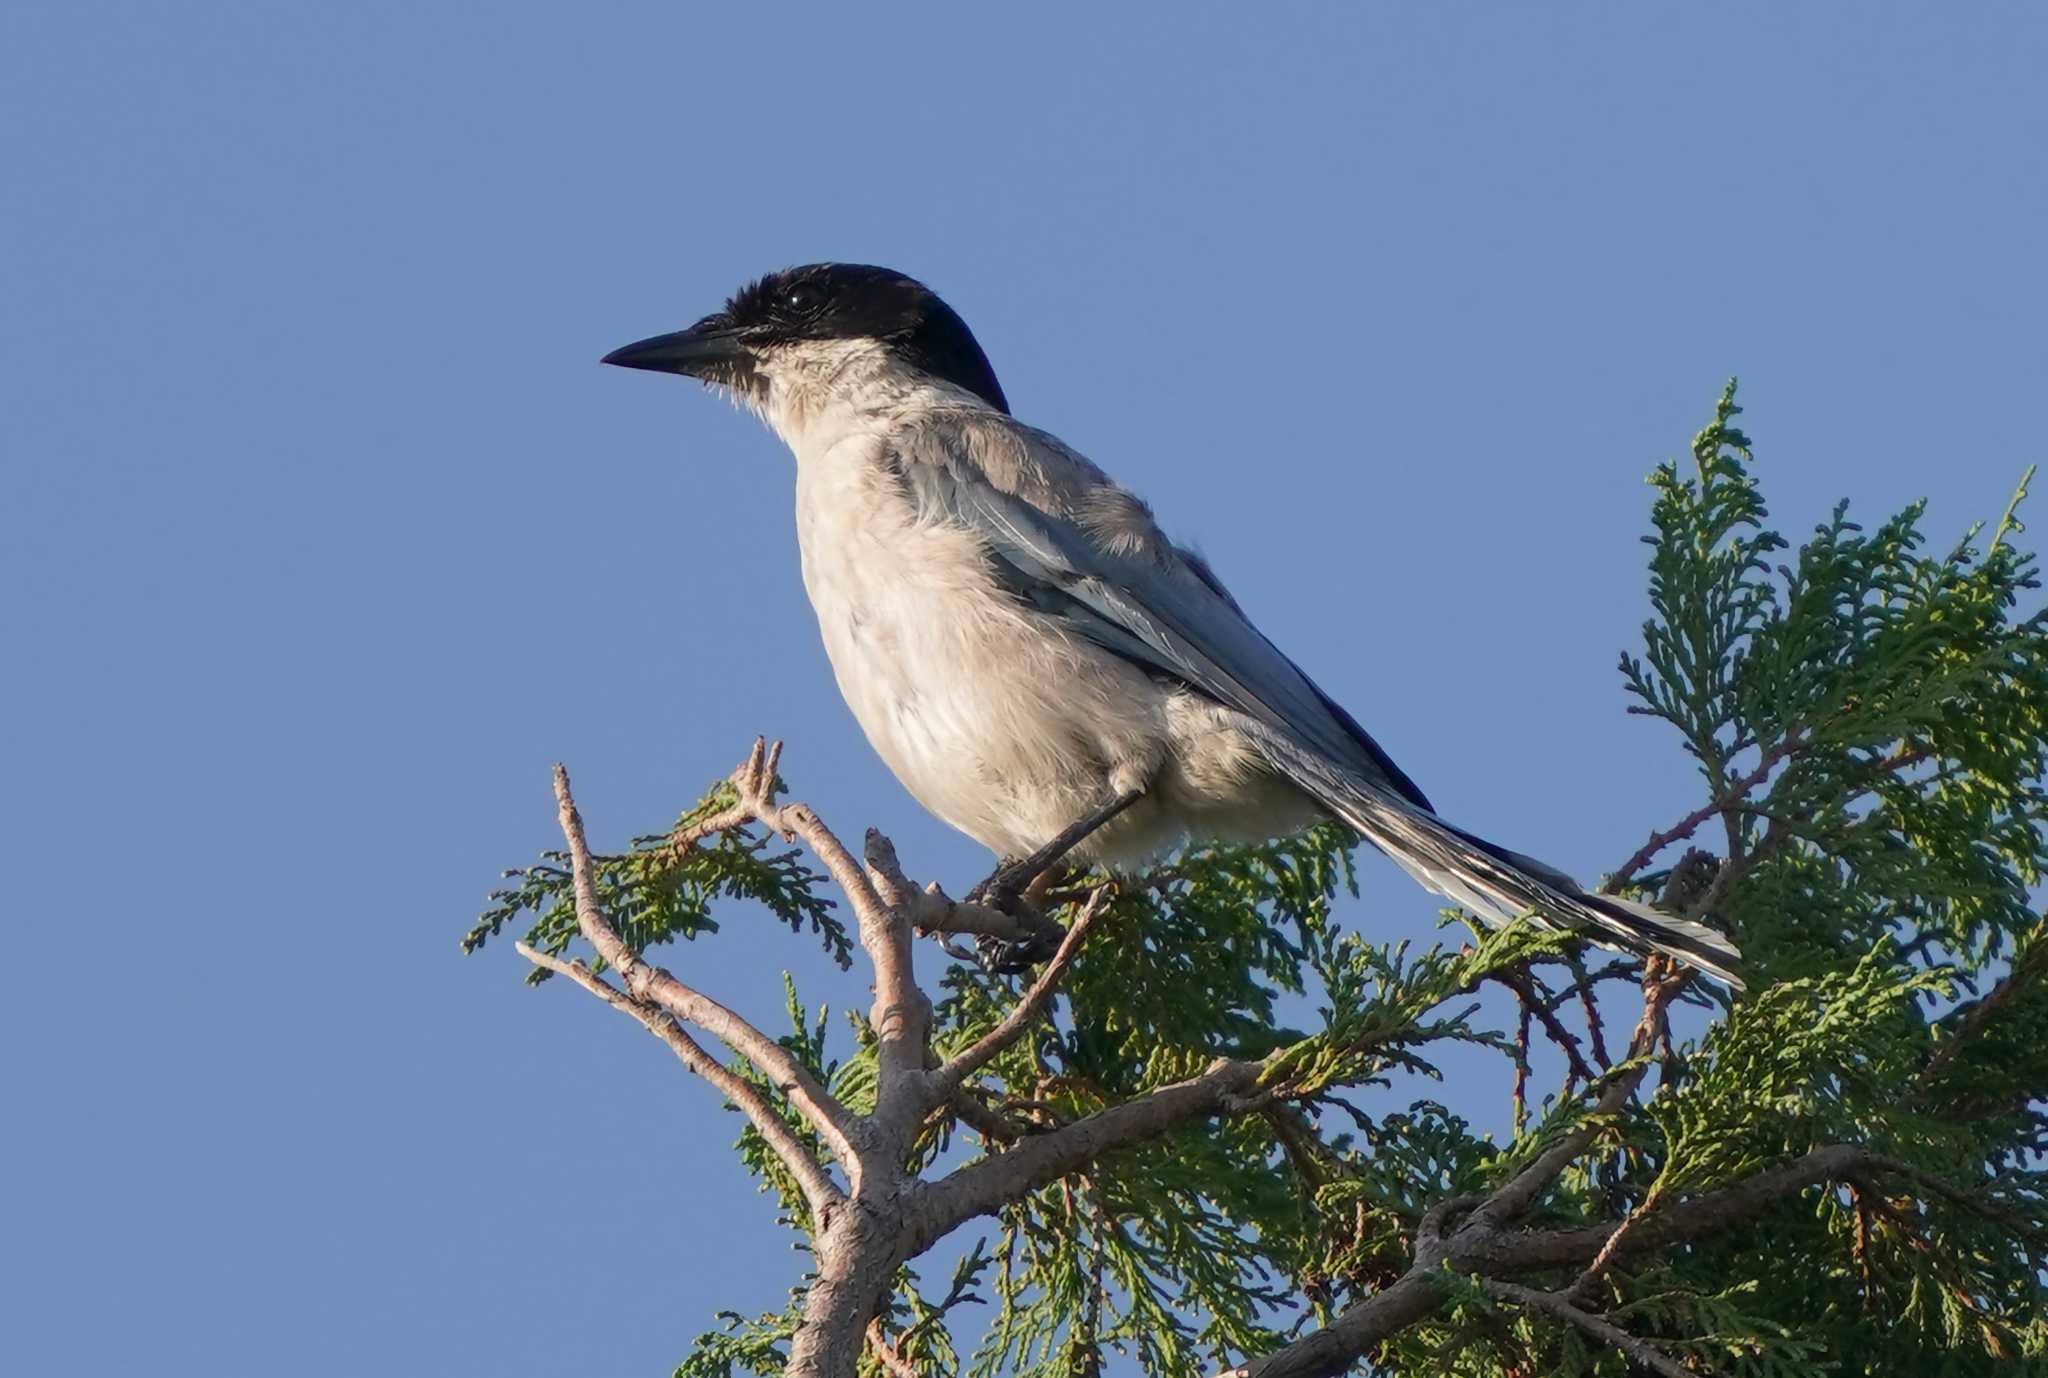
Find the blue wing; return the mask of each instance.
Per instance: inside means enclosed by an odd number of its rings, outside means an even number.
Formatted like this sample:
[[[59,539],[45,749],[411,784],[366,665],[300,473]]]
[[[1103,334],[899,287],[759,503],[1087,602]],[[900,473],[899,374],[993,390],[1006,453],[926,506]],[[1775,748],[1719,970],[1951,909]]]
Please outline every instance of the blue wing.
[[[1155,673],[1164,674],[1265,724],[1329,760],[1427,811],[1430,802],[1362,727],[1252,625],[1207,567],[1177,550],[1141,549],[1124,553],[1109,547],[1079,523],[999,488],[981,468],[961,462],[963,442],[918,446],[914,457],[899,456],[899,468],[923,509],[967,526],[983,538],[1002,578],[1022,600],[1071,631]],[[1052,438],[1005,417],[975,415],[969,425],[999,429],[1045,468],[1074,473],[1106,485],[1097,471]]]

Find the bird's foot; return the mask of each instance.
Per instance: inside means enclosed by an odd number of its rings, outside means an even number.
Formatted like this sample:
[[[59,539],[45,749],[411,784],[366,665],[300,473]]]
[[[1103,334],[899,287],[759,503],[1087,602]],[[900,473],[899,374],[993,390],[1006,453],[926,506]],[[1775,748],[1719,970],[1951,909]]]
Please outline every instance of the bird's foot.
[[[1007,975],[1030,970],[1052,957],[1063,935],[1061,929],[1045,917],[1042,906],[1044,894],[1054,880],[1054,872],[1040,868],[1035,857],[1005,862],[968,892],[967,902],[994,909],[1017,920],[1027,935],[1021,938],[984,934],[975,941],[981,966],[992,974]]]
[[[1043,889],[1042,884],[1033,885],[1042,880],[1043,868],[1034,856],[1001,862],[993,872],[971,888],[965,898],[966,902],[981,905],[1015,915],[1019,903],[1028,889]]]
[[[979,962],[983,969],[993,975],[1012,975],[1030,971],[1049,960],[1059,948],[1059,938],[1053,934],[1036,934],[1020,940],[1006,939],[984,934],[975,941]]]
[[[1072,850],[1144,797],[1144,789],[1135,789],[1121,794],[1099,809],[1076,822],[1026,857],[1005,861],[987,878],[968,893],[970,901],[1011,912],[1019,896],[1027,892],[1042,892],[1046,875]]]

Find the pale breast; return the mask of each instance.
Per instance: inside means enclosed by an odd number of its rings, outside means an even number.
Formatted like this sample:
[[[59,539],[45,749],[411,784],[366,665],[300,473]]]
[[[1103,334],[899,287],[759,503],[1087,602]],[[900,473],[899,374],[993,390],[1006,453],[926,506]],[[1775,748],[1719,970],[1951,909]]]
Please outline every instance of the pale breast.
[[[925,808],[1002,854],[1026,852],[1102,802],[1114,779],[1150,778],[1166,750],[1165,693],[1147,675],[1091,644],[1065,636],[1022,606],[994,580],[978,538],[957,524],[921,515],[876,436],[849,436],[824,453],[800,458],[796,512],[803,576],[841,692],[874,748]]]

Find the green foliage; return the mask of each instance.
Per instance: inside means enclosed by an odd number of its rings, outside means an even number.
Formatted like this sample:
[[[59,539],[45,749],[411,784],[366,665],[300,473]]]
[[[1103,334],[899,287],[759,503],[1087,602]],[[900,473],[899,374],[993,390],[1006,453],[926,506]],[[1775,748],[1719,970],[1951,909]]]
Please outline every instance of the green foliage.
[[[688,1357],[674,1369],[672,1378],[735,1378],[744,1373],[763,1378],[777,1378],[786,1366],[788,1343],[795,1330],[798,1312],[794,1301],[787,1311],[750,1318],[731,1312],[719,1313],[720,1327],[698,1336]]]
[[[1218,1057],[1262,1059],[1258,1094],[1234,1112],[1109,1155],[1001,1211],[935,1301],[905,1269],[883,1325],[922,1374],[1088,1378],[1112,1364],[1167,1378],[1213,1373],[1269,1350],[1391,1283],[1410,1268],[1423,1214],[1451,1198],[1493,1190],[1574,1130],[1592,1141],[1524,1218],[1530,1230],[1647,1219],[1832,1144],[1865,1150],[1891,1165],[1805,1189],[1685,1245],[1625,1254],[1579,1292],[1580,1303],[1695,1372],[1737,1378],[2048,1372],[2048,1180],[2048,953],[2030,897],[2048,867],[2048,614],[2026,607],[2036,577],[2011,509],[1980,548],[1977,531],[1931,554],[1918,504],[1865,531],[1840,506],[1796,548],[1773,530],[1731,383],[1684,465],[1661,465],[1651,479],[1650,621],[1621,668],[1633,711],[1667,722],[1704,775],[1703,808],[1624,881],[1640,897],[1685,905],[1738,940],[1752,984],[1739,1000],[1694,983],[1694,1016],[1648,1058],[1650,1090],[1613,1113],[1592,1114],[1607,1079],[1552,1085],[1524,1127],[1521,1084],[1558,1061],[1530,1055],[1531,1019],[1504,992],[1524,989],[1593,1057],[1595,1024],[1633,1022],[1635,969],[1518,927],[1423,952],[1368,941],[1334,917],[1351,888],[1351,835],[1329,826],[1265,848],[1203,848],[1114,895],[1047,1020],[987,1064],[970,1087],[995,1120],[1035,1133],[1197,1074]],[[715,899],[752,897],[844,959],[848,942],[798,858],[750,838],[722,838],[675,857],[660,836],[602,863],[601,886],[627,940],[641,945],[710,933]],[[1581,1329],[1444,1274],[1442,1307],[1366,1356],[1374,1374],[1484,1378],[1630,1373],[1628,1360]],[[856,1110],[873,1103],[874,1055],[864,1023],[808,1013],[790,991],[788,1047]],[[957,962],[940,979],[933,1038],[940,1056],[968,1047],[1001,1020],[1028,981]],[[560,857],[550,856],[495,897],[466,948],[527,913],[535,946],[565,952],[576,936]],[[702,1338],[678,1378],[780,1372],[794,1312],[728,1323]],[[1444,1076],[1501,1090],[1515,1086],[1515,1132],[1496,1138],[1427,1095]],[[930,1175],[1001,1148],[944,1121],[931,1125],[912,1166]],[[804,1231],[800,1196],[750,1128],[739,1156]],[[1700,885],[1672,884],[1682,845],[1712,846]],[[1516,1279],[1546,1292],[1571,1287],[1577,1268]],[[1070,886],[1053,917],[1070,922],[1083,886]],[[715,793],[685,824],[730,801]]]
[[[1774,863],[1729,898],[1729,908],[1750,949],[1788,970],[1836,962],[1896,930],[1907,931],[1929,960],[1964,952],[1972,970],[2036,923],[2027,890],[2042,880],[2041,824],[2048,818],[2048,610],[2017,615],[2021,594],[2037,587],[2034,562],[2003,538],[2018,528],[2010,508],[1987,550],[1974,549],[1977,528],[1940,556],[1924,554],[1920,503],[1864,533],[1839,505],[1786,566],[1769,563],[1787,543],[1761,525],[1767,515],[1730,385],[1694,446],[1690,478],[1667,463],[1654,473],[1651,605],[1643,657],[1622,656],[1621,669],[1640,711],[1670,721],[1705,773],[1710,799],[1734,805],[1724,816],[1728,855],[1775,854]],[[1785,763],[1762,799],[1746,786],[1757,767]]]
[[[734,829],[680,849],[671,844],[674,837],[736,802],[730,784],[721,783],[701,802],[683,814],[669,832],[633,837],[625,855],[595,857],[598,896],[614,929],[635,951],[719,931],[711,909],[718,899],[756,900],[795,933],[810,927],[842,969],[851,964],[851,943],[844,925],[833,915],[833,901],[817,892],[820,876],[803,863],[801,850],[777,845],[777,839]],[[551,849],[536,863],[503,873],[513,884],[491,893],[488,906],[462,941],[462,951],[473,954],[523,914],[534,916],[523,940],[546,955],[561,956],[579,939],[567,853]],[[550,974],[537,968],[526,979],[537,985]],[[602,959],[592,957],[593,968],[603,970]]]

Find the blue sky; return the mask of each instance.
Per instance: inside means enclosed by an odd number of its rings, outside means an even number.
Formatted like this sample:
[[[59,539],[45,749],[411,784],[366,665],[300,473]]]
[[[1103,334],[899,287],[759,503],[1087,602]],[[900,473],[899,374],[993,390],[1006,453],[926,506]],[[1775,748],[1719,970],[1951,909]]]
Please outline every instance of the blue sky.
[[[9,654],[0,864],[8,1113],[0,1144],[0,1368],[20,1372],[663,1374],[718,1306],[772,1306],[800,1268],[727,1153],[736,1125],[650,1041],[562,986],[529,993],[509,949],[464,962],[455,944],[497,872],[551,842],[547,763],[568,761],[598,840],[660,825],[765,732],[786,737],[794,786],[844,830],[885,828],[916,872],[962,888],[986,858],[919,812],[868,752],[835,694],[796,575],[788,460],[765,431],[685,385],[596,366],[607,348],[688,322],[765,268],[824,258],[890,263],[932,282],[976,327],[1019,414],[1090,452],[1206,551],[1246,605],[1461,823],[1591,875],[1694,803],[1695,780],[1669,737],[1624,713],[1613,661],[1641,621],[1646,470],[1682,449],[1726,375],[1738,372],[1778,519],[1796,534],[1844,494],[1873,517],[1924,495],[1941,538],[1997,511],[2042,444],[2045,19],[2030,5],[1190,7],[1176,11],[365,4],[133,5],[17,2],[0,15],[0,630]],[[773,1011],[782,967],[840,1007],[860,991],[769,925],[739,917],[674,963],[748,1009]],[[1356,921],[1390,935],[1426,936],[1435,904],[1377,864]]]

